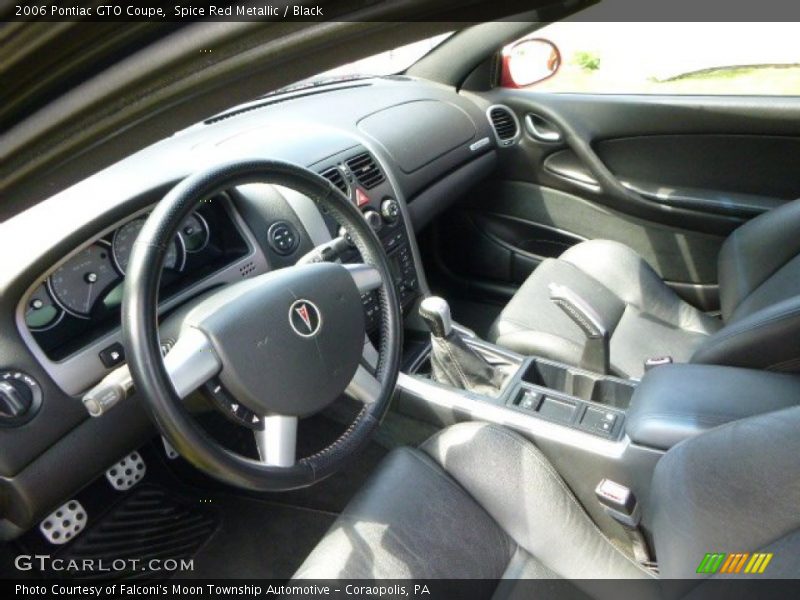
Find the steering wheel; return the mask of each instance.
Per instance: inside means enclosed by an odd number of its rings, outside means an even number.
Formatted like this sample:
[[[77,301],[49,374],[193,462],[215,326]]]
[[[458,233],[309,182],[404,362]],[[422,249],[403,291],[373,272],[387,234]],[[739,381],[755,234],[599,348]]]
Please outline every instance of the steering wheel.
[[[380,241],[354,205],[324,178],[300,166],[269,160],[245,160],[217,166],[189,176],[173,188],[152,211],[134,245],[125,278],[122,317],[128,363],[136,389],[162,433],[185,459],[214,478],[235,486],[260,491],[280,491],[309,486],[335,472],[369,440],[388,408],[398,375],[402,329],[401,312],[388,261]],[[285,268],[229,285],[208,296],[186,314],[174,347],[162,358],[158,332],[157,305],[160,279],[166,253],[180,225],[201,200],[228,188],[250,183],[267,183],[289,187],[307,196],[345,227],[366,263],[345,265],[325,262]],[[180,400],[215,376],[240,404],[261,417],[262,427],[255,432],[260,461],[232,452],[212,439],[191,416]],[[318,413],[344,393],[363,404],[354,421],[338,439],[315,455],[295,459],[298,419]],[[365,334],[361,294],[376,289],[381,313],[377,369],[372,373],[361,364]]]

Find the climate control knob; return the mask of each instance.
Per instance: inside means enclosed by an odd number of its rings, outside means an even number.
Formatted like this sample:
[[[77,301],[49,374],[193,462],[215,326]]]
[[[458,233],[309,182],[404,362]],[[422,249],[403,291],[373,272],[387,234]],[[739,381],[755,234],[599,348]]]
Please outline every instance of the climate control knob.
[[[391,199],[385,199],[381,204],[381,215],[386,222],[393,225],[400,217],[400,208],[399,204],[396,200],[389,198]]]

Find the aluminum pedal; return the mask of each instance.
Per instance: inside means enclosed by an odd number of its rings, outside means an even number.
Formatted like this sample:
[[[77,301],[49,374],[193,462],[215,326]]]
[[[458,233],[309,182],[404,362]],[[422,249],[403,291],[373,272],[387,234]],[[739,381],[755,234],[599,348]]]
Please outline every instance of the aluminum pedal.
[[[118,491],[126,491],[138,483],[144,476],[146,472],[146,465],[138,452],[134,451],[122,459],[107,470],[105,474],[107,479],[114,489]]]
[[[47,541],[55,545],[63,545],[70,541],[80,534],[86,526],[88,519],[87,513],[80,503],[76,500],[70,500],[45,518],[40,524],[39,529]]]

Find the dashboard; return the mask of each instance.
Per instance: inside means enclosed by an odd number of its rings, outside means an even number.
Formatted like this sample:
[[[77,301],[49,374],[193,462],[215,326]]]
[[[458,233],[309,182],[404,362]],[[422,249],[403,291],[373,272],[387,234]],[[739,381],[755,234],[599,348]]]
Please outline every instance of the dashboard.
[[[448,87],[408,78],[389,78],[337,84],[323,91],[297,92],[231,109],[145,149],[0,224],[0,252],[15,259],[0,263],[0,383],[26,405],[23,415],[0,415],[0,495],[7,499],[0,511],[0,538],[11,539],[155,433],[152,425],[135,395],[98,418],[90,418],[80,401],[83,394],[126,358],[119,318],[126,267],[136,237],[152,207],[179,181],[200,167],[226,160],[256,156],[298,163],[322,175],[357,205],[385,247],[404,314],[411,315],[419,298],[429,293],[415,234],[463,193],[489,175],[496,164],[496,139],[483,108]],[[223,191],[203,201],[181,225],[166,256],[159,297],[160,332],[165,351],[176,336],[170,317],[195,298],[220,286],[295,264],[306,252],[347,232],[308,198],[293,190],[265,184],[251,184]],[[380,315],[375,297],[366,294],[362,299],[369,334],[373,335]],[[341,256],[343,262],[361,261],[352,247]]]

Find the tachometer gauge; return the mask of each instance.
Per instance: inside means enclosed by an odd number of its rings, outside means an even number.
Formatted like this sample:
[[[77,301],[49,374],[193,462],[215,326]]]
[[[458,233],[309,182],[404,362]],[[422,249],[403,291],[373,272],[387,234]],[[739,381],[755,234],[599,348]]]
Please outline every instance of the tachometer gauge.
[[[179,228],[179,232],[184,242],[186,252],[193,253],[198,252],[204,249],[208,243],[210,235],[210,231],[207,223],[201,215],[195,212],[191,214],[187,217]]]
[[[35,290],[28,299],[25,311],[25,321],[28,327],[33,330],[42,330],[47,329],[54,325],[59,321],[63,314],[60,308],[56,306],[49,293],[45,284],[40,284]]]
[[[111,284],[118,280],[119,276],[112,264],[109,248],[105,245],[93,244],[70,259],[60,267],[50,276],[49,281],[50,290],[55,300],[67,311],[76,316],[87,317],[91,312],[96,301]]]
[[[134,243],[145,223],[145,218],[140,218],[126,224],[117,230],[113,238],[113,255],[116,265],[121,273],[125,274],[132,251]],[[170,245],[165,258],[164,267],[168,269],[175,269],[180,270],[179,265],[179,260],[181,253],[178,244],[181,237],[177,236],[175,241]]]

